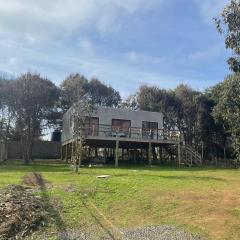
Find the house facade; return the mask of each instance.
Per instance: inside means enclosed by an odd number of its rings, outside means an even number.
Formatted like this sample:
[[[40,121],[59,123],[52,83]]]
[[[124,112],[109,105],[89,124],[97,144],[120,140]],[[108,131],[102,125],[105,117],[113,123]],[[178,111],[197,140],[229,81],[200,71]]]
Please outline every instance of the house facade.
[[[85,126],[83,130],[83,134],[87,137],[112,138],[117,137],[121,138],[138,139],[151,139],[156,140],[162,138],[163,126],[163,117],[162,113],[155,112],[141,111],[136,111],[129,109],[112,108],[102,107],[96,107],[91,113],[86,116],[86,122]],[[64,115],[63,122],[62,143],[72,139],[74,136],[74,128],[73,113],[74,109],[70,108]]]
[[[132,151],[133,160],[145,157],[145,162],[151,164],[153,158],[162,155],[157,152],[162,152],[162,148],[172,145],[178,147],[180,144],[179,135],[177,131],[166,131],[163,127],[163,114],[158,112],[138,111],[127,109],[103,107],[96,107],[92,112],[83,117],[85,122],[76,135],[74,119],[74,112],[78,110],[72,107],[63,116],[62,147],[62,158],[67,159],[72,156],[74,147],[73,146],[74,141],[81,141],[82,137],[84,138],[84,143],[89,149],[89,156],[91,156],[91,149],[95,149],[95,152],[104,149],[104,156],[106,154],[106,159],[110,154],[115,162],[115,166],[118,166],[119,155],[120,151],[122,153],[120,159],[124,160],[124,155],[125,149],[128,153],[129,157]]]

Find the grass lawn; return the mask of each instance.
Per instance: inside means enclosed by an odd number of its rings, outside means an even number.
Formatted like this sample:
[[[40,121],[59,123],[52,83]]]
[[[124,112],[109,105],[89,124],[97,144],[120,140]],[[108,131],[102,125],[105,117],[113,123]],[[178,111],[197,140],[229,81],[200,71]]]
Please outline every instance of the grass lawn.
[[[0,165],[0,189],[9,184],[22,184],[22,176],[30,172],[40,172],[49,183],[45,194],[50,200],[53,213],[53,221],[38,236],[47,232],[53,236],[58,231],[79,229],[83,228],[90,232],[98,227],[98,234],[110,231],[116,227],[121,228],[133,228],[143,226],[165,224],[173,224],[184,226],[191,231],[198,232],[208,236],[212,239],[240,239],[240,171],[229,169],[199,168],[152,167],[148,168],[134,166],[115,168],[111,167],[95,168],[81,168],[79,174],[72,172],[68,165],[41,161],[27,166],[18,164]],[[99,179],[95,177],[102,174],[112,175],[106,179]]]

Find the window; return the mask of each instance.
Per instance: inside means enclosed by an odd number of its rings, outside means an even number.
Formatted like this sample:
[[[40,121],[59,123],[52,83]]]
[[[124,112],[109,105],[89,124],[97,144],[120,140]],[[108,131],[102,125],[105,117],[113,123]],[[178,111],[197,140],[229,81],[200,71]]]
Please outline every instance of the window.
[[[85,122],[85,134],[88,135],[92,136],[96,136],[98,135],[99,127],[99,118],[95,117],[86,117]]]
[[[158,133],[158,122],[153,122],[143,121],[142,124],[142,134],[143,138],[157,139]]]
[[[131,122],[130,120],[116,119],[112,119],[112,134],[113,136],[124,137],[129,137],[130,135],[131,126]]]

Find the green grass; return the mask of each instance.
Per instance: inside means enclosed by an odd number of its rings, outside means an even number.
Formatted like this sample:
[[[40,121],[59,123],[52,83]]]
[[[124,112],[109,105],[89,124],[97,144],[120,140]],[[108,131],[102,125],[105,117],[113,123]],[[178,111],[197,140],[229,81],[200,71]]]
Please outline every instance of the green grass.
[[[16,164],[0,165],[0,188],[10,184],[22,184],[22,176],[31,172],[41,172],[49,182],[46,192],[39,193],[44,196],[52,215],[52,222],[43,232],[53,232],[83,228],[90,231],[97,226],[99,234],[114,227],[129,228],[167,223],[184,226],[190,230],[200,232],[207,235],[212,239],[240,239],[240,171],[229,169],[201,168],[189,168],[157,167],[146,168],[133,166],[123,167],[116,169],[112,167],[94,168],[81,168],[79,174],[75,174],[68,165],[41,161],[27,166]],[[109,179],[99,179],[95,176],[104,174],[111,175]]]

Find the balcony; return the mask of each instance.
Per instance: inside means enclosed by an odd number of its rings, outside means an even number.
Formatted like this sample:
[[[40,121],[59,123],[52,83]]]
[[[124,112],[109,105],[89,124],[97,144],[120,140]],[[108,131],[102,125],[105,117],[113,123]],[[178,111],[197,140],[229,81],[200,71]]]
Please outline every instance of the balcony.
[[[99,124],[97,125],[93,125],[86,127],[82,127],[80,130],[82,136],[87,139],[93,139],[112,140],[117,139],[121,141],[145,141],[143,142],[149,141],[156,142],[171,141],[175,141],[173,142],[179,141],[180,137],[179,131],[167,131],[163,129],[145,129],[137,127],[123,128],[125,129],[110,125]]]

